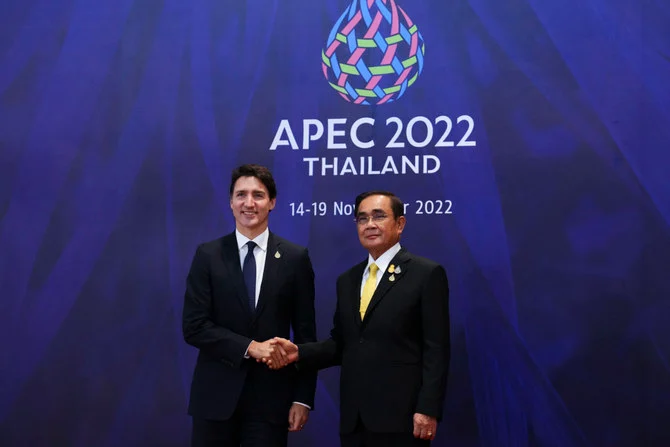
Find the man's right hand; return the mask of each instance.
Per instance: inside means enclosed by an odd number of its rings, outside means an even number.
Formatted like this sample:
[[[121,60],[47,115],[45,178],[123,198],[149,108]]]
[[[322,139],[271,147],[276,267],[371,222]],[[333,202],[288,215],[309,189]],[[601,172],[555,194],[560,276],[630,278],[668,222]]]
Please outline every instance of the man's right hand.
[[[252,341],[248,348],[248,355],[253,358],[260,362],[264,358],[271,358],[275,351],[275,347],[271,339],[264,342],[260,342]]]
[[[269,340],[271,346],[275,348],[271,354],[262,358],[262,362],[266,364],[271,369],[279,369],[297,361],[299,358],[298,346],[293,343],[289,340],[278,337]]]

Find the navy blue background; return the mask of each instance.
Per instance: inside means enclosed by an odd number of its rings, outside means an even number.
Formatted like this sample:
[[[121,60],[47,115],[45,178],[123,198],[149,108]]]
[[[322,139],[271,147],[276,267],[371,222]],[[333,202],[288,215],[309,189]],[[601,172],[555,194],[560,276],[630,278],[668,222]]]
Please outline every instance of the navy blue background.
[[[186,446],[191,425],[185,409],[195,354],[181,339],[181,310],[186,274],[197,244],[231,231],[235,226],[227,203],[230,169],[243,162],[259,162],[273,169],[279,188],[278,206],[271,216],[271,230],[309,247],[317,277],[318,336],[325,337],[331,327],[335,277],[364,257],[350,216],[291,216],[290,202],[352,201],[358,192],[375,188],[392,189],[414,208],[416,200],[453,200],[452,215],[409,215],[403,246],[445,264],[451,283],[453,355],[445,417],[434,446],[670,446],[670,328],[670,183],[668,176],[670,130],[670,6],[662,0],[397,0],[418,26],[426,43],[425,66],[416,83],[397,102],[374,107],[348,104],[329,87],[321,72],[321,52],[331,27],[350,2],[343,0],[187,1],[183,0],[4,0],[0,6],[0,439],[2,446]],[[306,150],[269,149],[281,119],[289,119],[300,144],[302,119],[356,118],[375,117],[374,149],[327,150],[323,139]],[[388,117],[397,116],[406,124],[414,117],[465,116],[474,118],[476,147],[384,149],[396,127],[383,125]],[[308,176],[304,157],[410,156],[429,153],[439,157],[442,169],[432,175]],[[320,373],[315,410],[303,433],[290,436],[292,445],[337,446],[337,368]],[[456,142],[465,128],[454,126]]]

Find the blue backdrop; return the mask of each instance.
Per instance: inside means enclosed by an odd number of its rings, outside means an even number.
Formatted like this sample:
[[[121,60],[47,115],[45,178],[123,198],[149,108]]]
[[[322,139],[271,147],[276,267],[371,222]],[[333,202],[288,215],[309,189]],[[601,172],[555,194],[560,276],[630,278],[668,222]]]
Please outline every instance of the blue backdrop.
[[[186,276],[196,245],[233,230],[227,190],[231,168],[246,161],[265,164],[274,171],[279,188],[278,205],[271,217],[271,230],[309,247],[316,273],[318,333],[323,339],[331,328],[335,277],[364,257],[348,207],[358,192],[375,188],[393,189],[408,205],[408,224],[402,242],[409,250],[444,263],[451,281],[453,353],[445,420],[439,429],[436,446],[670,446],[670,328],[670,179],[670,6],[665,0],[367,0],[216,0],[3,0],[0,6],[0,438],[1,446],[186,446],[191,425],[185,411],[195,352],[181,340],[181,309]],[[315,410],[304,432],[290,436],[292,446],[338,446],[338,368],[320,372]]]

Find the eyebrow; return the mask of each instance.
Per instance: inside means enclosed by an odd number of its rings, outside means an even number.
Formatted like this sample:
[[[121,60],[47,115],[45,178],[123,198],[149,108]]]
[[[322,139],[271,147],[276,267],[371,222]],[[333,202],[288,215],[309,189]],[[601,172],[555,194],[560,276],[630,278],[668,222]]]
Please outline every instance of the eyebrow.
[[[373,209],[372,211],[371,209],[371,214],[380,213],[388,214],[386,213],[388,212],[382,209]],[[358,215],[365,215],[368,213],[364,212],[359,212]]]
[[[235,190],[234,193],[246,192],[259,193],[265,194],[267,193],[263,190],[257,189],[250,190],[244,189],[238,189],[240,190]]]

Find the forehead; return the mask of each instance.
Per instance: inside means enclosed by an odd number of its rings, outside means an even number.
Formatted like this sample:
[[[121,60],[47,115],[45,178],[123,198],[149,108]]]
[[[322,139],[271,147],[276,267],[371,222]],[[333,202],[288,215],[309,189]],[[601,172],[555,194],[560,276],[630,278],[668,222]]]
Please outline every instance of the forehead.
[[[267,195],[268,191],[264,184],[257,178],[252,176],[248,176],[244,177],[240,177],[235,183],[234,188],[234,192],[247,191],[264,191]]]
[[[392,213],[391,203],[391,199],[389,197],[382,195],[374,195],[366,198],[360,203],[358,211],[359,214],[366,213],[364,214],[369,214],[376,211],[383,211],[387,213]]]

